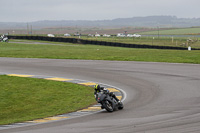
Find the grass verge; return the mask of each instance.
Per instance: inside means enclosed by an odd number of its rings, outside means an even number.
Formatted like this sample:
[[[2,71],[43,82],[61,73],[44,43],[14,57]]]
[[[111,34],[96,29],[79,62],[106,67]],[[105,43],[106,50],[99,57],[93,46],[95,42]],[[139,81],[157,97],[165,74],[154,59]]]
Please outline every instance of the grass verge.
[[[95,103],[93,95],[93,90],[89,87],[83,86],[76,84],[64,82],[46,80],[44,79],[27,78],[17,77],[12,77],[4,75],[0,75],[0,100],[0,125],[13,123],[31,120],[41,118],[52,116],[56,115],[70,112],[75,111]]]
[[[0,43],[0,57],[6,57],[29,58],[38,58],[69,59],[73,59],[96,60],[107,60],[130,61],[136,61],[159,62],[182,63],[191,63],[200,64],[200,52],[196,50],[195,51],[179,50],[170,50],[148,49],[143,49],[127,48],[115,47],[91,45],[69,44],[71,43],[59,43],[64,45],[62,45],[30,44],[26,44],[4,43]]]
[[[187,34],[191,35],[194,34],[194,35],[199,33],[200,28],[198,27],[195,27],[191,28],[182,28],[174,29],[160,30],[159,29],[152,31],[142,32],[139,34],[156,34],[154,35],[158,34],[158,30],[159,30],[159,34],[166,35],[176,35],[174,34],[178,35],[182,35]]]
[[[92,37],[80,37],[83,39],[97,41],[103,41],[112,42],[121,43],[134,44],[138,44],[143,45],[143,44],[147,45],[160,46],[166,46],[179,47],[183,47],[188,48],[186,47],[190,46],[194,48],[200,48],[200,42],[198,38],[196,37],[177,37],[167,36],[163,37],[161,36],[156,35],[152,36],[142,36],[141,38],[125,37]],[[191,39],[191,41],[188,41],[188,39]]]

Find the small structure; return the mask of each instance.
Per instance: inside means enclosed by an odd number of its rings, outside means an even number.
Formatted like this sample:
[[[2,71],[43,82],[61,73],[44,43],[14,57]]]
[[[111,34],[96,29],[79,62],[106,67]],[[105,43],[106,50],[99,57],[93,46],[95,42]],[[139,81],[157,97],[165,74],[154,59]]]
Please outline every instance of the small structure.
[[[48,37],[55,37],[55,35],[51,34],[47,34]]]
[[[98,34],[95,34],[95,37],[100,37],[102,35]]]
[[[112,35],[104,34],[103,37],[110,37]]]
[[[93,35],[92,34],[88,34],[88,37],[93,37]]]
[[[96,32],[95,37],[100,37],[101,35]]]
[[[133,34],[133,37],[137,37],[135,38],[140,37],[142,36],[138,34]]]
[[[72,36],[71,35],[67,33],[63,35],[65,36],[66,37]]]
[[[127,36],[123,33],[119,33],[118,32],[117,37],[124,37]]]

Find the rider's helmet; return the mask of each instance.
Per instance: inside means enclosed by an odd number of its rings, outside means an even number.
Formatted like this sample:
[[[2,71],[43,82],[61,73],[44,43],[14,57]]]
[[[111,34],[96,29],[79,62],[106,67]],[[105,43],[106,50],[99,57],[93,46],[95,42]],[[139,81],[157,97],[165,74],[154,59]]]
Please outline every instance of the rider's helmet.
[[[100,85],[98,84],[97,83],[94,87],[95,90],[100,90]]]

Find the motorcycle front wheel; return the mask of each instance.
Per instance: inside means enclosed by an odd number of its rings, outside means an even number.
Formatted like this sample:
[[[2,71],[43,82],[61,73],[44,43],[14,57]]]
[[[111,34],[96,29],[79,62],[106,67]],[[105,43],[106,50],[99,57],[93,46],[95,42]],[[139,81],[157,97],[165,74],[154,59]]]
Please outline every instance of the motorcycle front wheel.
[[[105,109],[109,112],[113,112],[113,110],[112,103],[108,101],[105,101],[104,105]]]

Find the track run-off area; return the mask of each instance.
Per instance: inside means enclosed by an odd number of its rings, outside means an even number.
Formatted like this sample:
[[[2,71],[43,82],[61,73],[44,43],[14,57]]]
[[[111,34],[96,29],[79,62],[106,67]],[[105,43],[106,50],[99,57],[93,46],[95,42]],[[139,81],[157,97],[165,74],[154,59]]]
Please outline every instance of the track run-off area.
[[[101,132],[108,133],[161,133],[200,133],[200,65],[196,64],[161,63],[125,61],[108,61],[86,60],[45,59],[11,58],[0,58],[0,73],[30,75],[39,75],[49,77],[59,77],[64,78],[81,79],[87,81],[91,81],[95,83],[99,83],[108,84],[122,89],[126,94],[126,98],[124,101],[124,109],[120,111],[116,111],[112,113],[108,113],[107,111],[102,111],[88,115],[85,115],[71,119],[65,119],[45,123],[41,123],[33,125],[28,125],[0,130],[0,133],[45,133],[103,133]]]
[[[38,119],[32,119],[27,121],[23,121],[6,125],[0,125],[0,130],[4,129],[20,127],[25,126],[29,126],[31,125],[44,123],[61,120],[66,119],[72,119],[76,117],[80,117],[86,115],[88,115],[102,111],[104,111],[104,109],[101,109],[101,104],[97,103],[87,107],[68,113],[61,114],[59,115],[55,115],[50,117],[46,117]],[[92,89],[94,88],[94,85],[98,84],[101,86],[106,88],[111,92],[115,93],[116,97],[123,102],[126,97],[126,93],[122,90],[119,88],[104,84],[100,83],[94,83],[94,82],[77,79],[64,78],[54,77],[49,77],[38,75],[30,75],[14,74],[10,74],[0,73],[0,75],[5,75],[13,77],[18,77],[33,78],[37,78],[41,79],[57,81],[62,82],[68,82],[81,85],[88,86]]]

